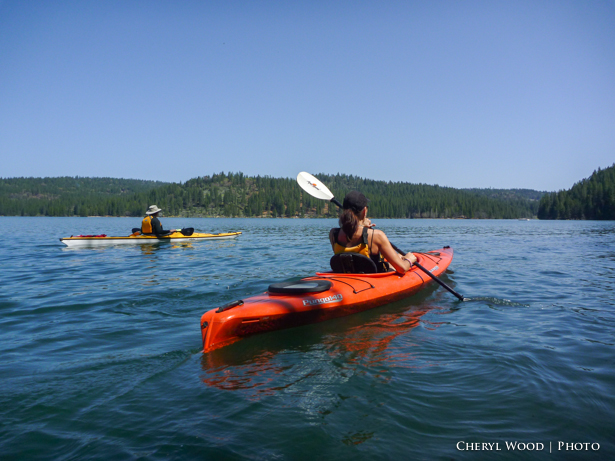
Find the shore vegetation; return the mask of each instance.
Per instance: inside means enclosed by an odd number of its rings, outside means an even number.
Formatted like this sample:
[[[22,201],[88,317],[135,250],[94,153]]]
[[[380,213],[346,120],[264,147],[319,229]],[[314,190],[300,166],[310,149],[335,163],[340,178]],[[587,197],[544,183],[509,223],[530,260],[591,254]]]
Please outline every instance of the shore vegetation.
[[[281,217],[294,218],[317,217],[336,217],[338,212],[334,205],[314,198],[303,192],[294,179],[263,176],[247,176],[242,173],[223,172],[194,178],[182,183],[169,183],[128,179],[68,177],[54,178],[0,178],[0,216],[142,216],[149,205],[155,204],[164,210],[164,216],[191,217]],[[318,174],[318,178],[341,200],[347,192],[354,189],[362,191],[370,200],[370,216],[377,218],[448,218],[501,219],[532,218],[537,216],[539,202],[545,192],[522,189],[458,189],[434,185],[372,180],[350,175]]]

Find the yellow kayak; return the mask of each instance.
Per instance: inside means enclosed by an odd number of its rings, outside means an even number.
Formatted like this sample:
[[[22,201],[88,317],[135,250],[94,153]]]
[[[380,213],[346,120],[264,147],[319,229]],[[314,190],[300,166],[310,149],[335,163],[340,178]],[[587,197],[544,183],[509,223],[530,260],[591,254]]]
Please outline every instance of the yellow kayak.
[[[79,235],[66,238],[59,238],[61,242],[70,247],[100,246],[104,245],[125,244],[136,244],[164,242],[194,242],[208,240],[214,240],[231,239],[235,238],[243,232],[233,232],[212,234],[210,233],[200,233],[194,232],[189,235],[176,231],[172,233],[164,236],[144,235],[136,232],[129,236],[124,237],[118,236],[106,236],[105,234],[97,235]]]

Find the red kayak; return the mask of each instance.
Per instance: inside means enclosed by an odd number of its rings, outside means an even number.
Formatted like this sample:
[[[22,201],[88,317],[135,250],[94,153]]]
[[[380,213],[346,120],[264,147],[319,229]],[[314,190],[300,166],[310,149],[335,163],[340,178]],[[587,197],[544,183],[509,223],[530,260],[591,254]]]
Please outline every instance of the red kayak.
[[[368,274],[352,274],[324,272],[293,282],[273,283],[265,293],[242,300],[238,300],[210,310],[201,316],[201,329],[204,352],[225,346],[251,335],[323,321],[352,314],[393,302],[414,295],[434,280],[415,266],[403,275],[395,272]],[[449,266],[453,257],[453,251],[449,246],[425,253],[414,253],[420,265],[436,277],[442,274]]]

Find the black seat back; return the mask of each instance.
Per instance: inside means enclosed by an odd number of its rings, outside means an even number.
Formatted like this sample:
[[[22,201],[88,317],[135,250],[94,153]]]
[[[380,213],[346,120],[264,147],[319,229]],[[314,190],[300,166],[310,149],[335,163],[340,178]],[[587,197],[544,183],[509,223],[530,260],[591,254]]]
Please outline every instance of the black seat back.
[[[341,253],[333,256],[330,261],[330,265],[333,272],[340,273],[366,274],[377,273],[377,266],[373,260],[361,254],[355,253]]]

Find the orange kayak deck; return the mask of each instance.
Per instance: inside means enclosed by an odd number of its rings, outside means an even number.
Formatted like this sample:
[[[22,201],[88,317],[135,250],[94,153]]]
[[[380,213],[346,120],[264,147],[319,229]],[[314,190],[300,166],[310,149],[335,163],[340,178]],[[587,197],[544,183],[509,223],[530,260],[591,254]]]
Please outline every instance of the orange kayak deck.
[[[411,296],[434,281],[426,274],[415,266],[403,275],[396,272],[369,274],[344,274],[329,272],[323,272],[297,281],[295,286],[318,286],[318,292],[291,293],[285,292],[273,292],[274,283],[265,293],[227,304],[207,311],[201,316],[201,330],[204,352],[223,347],[250,335],[315,323],[364,311]],[[436,277],[442,274],[449,266],[453,258],[453,249],[448,247],[424,253],[415,253],[419,263]]]

